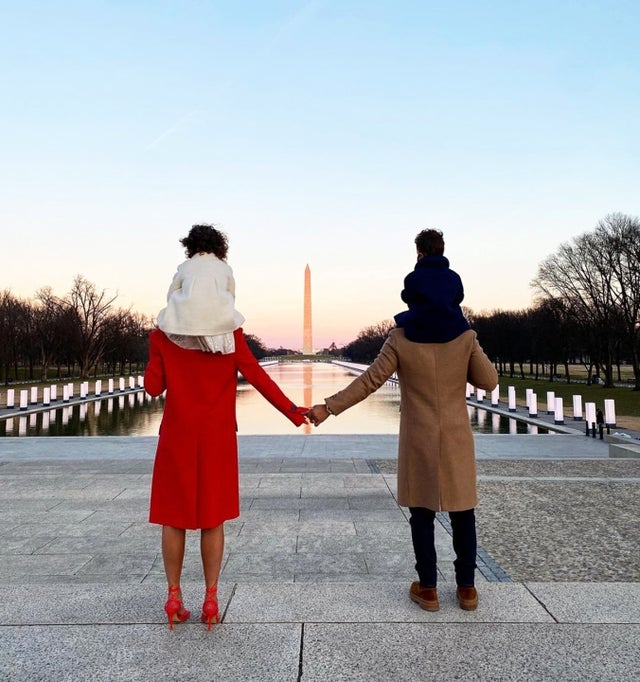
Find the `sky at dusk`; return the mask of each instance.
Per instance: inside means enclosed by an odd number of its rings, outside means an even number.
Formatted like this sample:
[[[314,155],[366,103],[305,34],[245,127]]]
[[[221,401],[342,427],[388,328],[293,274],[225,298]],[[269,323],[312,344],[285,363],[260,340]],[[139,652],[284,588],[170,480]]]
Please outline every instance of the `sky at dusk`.
[[[312,281],[314,346],[345,345],[364,327],[390,318],[405,307],[399,297],[403,279],[415,263],[414,235],[425,226],[443,230],[447,257],[464,282],[467,306],[476,311],[527,307],[534,300],[530,284],[541,261],[562,243],[592,228],[609,212],[639,215],[640,5],[636,0],[346,1],[241,0],[0,2],[0,227],[2,234],[0,288],[29,299],[44,285],[64,296],[77,273],[118,296],[117,304],[154,316],[163,305],[169,283],[184,254],[179,241],[195,222],[212,222],[228,233],[238,308],[247,319],[244,329],[272,347],[302,346],[304,266],[310,265]]]

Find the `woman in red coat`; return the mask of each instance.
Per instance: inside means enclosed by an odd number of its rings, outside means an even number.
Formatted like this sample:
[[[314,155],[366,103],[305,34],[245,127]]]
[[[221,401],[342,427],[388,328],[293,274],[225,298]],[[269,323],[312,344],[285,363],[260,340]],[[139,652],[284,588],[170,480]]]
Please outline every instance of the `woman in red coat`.
[[[242,330],[234,331],[235,353],[225,354],[183,349],[169,340],[161,330],[154,330],[150,336],[150,354],[144,377],[146,392],[155,396],[166,390],[166,400],[154,465],[151,490],[150,522],[162,525],[162,551],[169,592],[166,608],[171,628],[174,619],[184,621],[191,615],[183,607],[179,588],[185,547],[185,529],[201,529],[201,552],[207,593],[202,616],[203,622],[219,622],[216,594],[224,546],[223,522],[239,516],[239,492],[235,405],[238,371],[270,402],[297,426],[306,421],[300,410],[286,397],[255,359],[245,341]]]
[[[223,268],[227,250],[226,236],[211,226],[198,225],[181,241],[187,251],[189,271],[174,278],[168,297],[173,317],[180,320],[180,327],[153,331],[150,336],[149,360],[144,378],[146,392],[155,396],[166,391],[166,400],[153,471],[149,521],[162,525],[162,552],[169,593],[165,608],[171,629],[174,621],[183,622],[191,614],[183,607],[180,583],[185,547],[185,529],[201,529],[201,552],[206,589],[202,613],[202,622],[218,622],[217,584],[224,548],[223,522],[239,516],[239,496],[236,409],[238,371],[276,408],[297,426],[305,422],[306,408],[297,408],[282,392],[261,367],[249,349],[241,328],[237,328],[238,314],[234,316],[230,269],[223,271],[224,281],[218,283],[215,273]],[[202,309],[228,311],[225,320],[215,314],[203,314]]]

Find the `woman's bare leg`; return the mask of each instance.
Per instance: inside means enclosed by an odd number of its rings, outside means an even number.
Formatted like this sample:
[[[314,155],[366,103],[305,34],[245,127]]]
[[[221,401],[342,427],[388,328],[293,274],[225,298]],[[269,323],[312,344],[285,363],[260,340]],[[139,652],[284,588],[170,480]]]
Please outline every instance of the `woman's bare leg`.
[[[223,524],[213,528],[201,529],[201,553],[205,583],[207,588],[211,588],[217,584],[221,568],[224,546],[224,531]]]
[[[168,586],[180,585],[181,574],[182,570],[185,550],[185,542],[186,530],[169,526],[162,526],[162,552],[165,572],[167,580]]]

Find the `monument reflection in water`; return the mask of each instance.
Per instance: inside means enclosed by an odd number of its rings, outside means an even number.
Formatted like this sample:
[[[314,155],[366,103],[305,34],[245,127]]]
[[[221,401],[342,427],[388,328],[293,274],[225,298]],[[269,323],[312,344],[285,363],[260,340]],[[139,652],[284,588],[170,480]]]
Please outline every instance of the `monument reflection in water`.
[[[22,415],[16,410],[15,416],[0,423],[0,436],[157,436],[164,405],[164,398],[151,398],[142,392],[132,395],[116,396],[79,405],[65,406],[31,415]],[[307,425],[296,428],[270,405],[249,383],[240,382],[237,395],[237,414],[238,434],[245,435],[345,434],[397,434],[399,425],[400,391],[398,385],[386,384],[368,398],[338,417],[331,417],[318,428]],[[311,406],[344,387],[354,378],[342,368],[328,363],[299,362],[268,366],[266,370],[287,395],[298,405]],[[474,431],[482,433],[536,433],[536,429],[522,422],[497,415],[481,409],[469,407],[470,418]]]

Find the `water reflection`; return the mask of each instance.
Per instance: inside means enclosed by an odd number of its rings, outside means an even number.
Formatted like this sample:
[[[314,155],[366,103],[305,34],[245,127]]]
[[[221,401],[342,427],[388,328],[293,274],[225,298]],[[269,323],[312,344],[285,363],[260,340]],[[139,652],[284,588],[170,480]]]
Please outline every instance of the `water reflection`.
[[[346,413],[338,418],[329,418],[317,429],[308,424],[299,428],[303,433],[348,434],[384,434],[397,433],[399,422],[400,392],[396,384],[387,384],[365,401],[353,407]],[[325,398],[347,385],[352,378],[345,369],[328,363],[284,363],[267,368],[271,377],[296,404],[308,406],[322,402]],[[274,409],[249,385],[243,384],[239,387],[237,407],[238,433],[243,434],[284,434],[297,432],[295,427]]]
[[[152,398],[143,392],[139,392],[76,405],[67,405],[30,415],[17,415],[0,423],[0,436],[138,436],[157,435],[164,405],[164,398]],[[282,435],[299,433],[312,434],[397,434],[399,425],[400,391],[396,384],[388,384],[338,418],[330,418],[317,429],[307,424],[297,429],[279,413],[249,384],[242,382],[237,391],[237,412],[238,434]],[[296,404],[308,406],[318,403],[345,386],[353,377],[343,368],[326,363],[284,363],[267,367],[266,371]],[[468,411],[473,430],[478,433],[503,433],[522,434],[539,432],[537,427],[490,412],[482,408],[469,407]]]
[[[547,429],[540,428],[536,425],[533,425],[489,411],[479,407],[472,406],[468,406],[468,413],[472,428],[475,433],[504,434],[508,433],[512,435],[521,434],[545,434],[549,433]]]
[[[130,436],[157,435],[164,402],[163,398],[151,398],[140,391],[139,393],[107,398],[102,400],[80,404],[63,406],[45,411],[23,416],[18,415],[0,422],[0,436]]]

